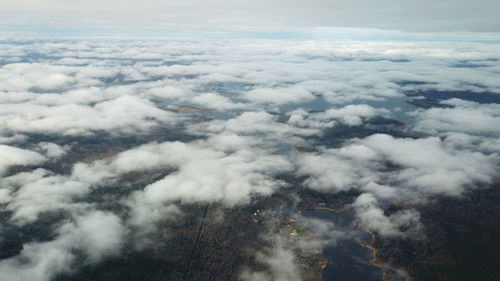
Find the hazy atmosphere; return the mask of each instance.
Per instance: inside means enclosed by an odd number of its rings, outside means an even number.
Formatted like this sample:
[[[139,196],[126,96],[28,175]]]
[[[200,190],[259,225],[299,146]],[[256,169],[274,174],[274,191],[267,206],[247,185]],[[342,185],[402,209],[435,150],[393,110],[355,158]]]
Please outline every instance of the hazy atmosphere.
[[[4,0],[0,4],[3,25],[47,25],[55,27],[72,26],[124,26],[128,27],[182,25],[202,27],[225,26],[225,28],[238,26],[255,27],[265,30],[280,28],[317,27],[347,27],[378,28],[408,31],[437,32],[448,31],[467,31],[498,32],[500,28],[497,12],[500,8],[500,3],[495,0],[468,1],[464,0],[420,1],[403,0],[399,1],[387,0],[313,0],[309,1],[293,0],[278,0],[262,1],[236,0],[232,1],[214,0],[200,1],[196,0],[170,1],[151,0],[137,1],[98,1],[30,0],[8,1]]]

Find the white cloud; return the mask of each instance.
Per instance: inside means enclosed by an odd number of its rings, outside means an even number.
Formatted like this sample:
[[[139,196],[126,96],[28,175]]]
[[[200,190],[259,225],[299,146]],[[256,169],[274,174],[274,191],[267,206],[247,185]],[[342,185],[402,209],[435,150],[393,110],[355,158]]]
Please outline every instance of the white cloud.
[[[358,104],[356,105],[349,105],[339,108],[330,108],[324,111],[315,113],[309,113],[303,110],[295,110],[288,113],[290,116],[288,124],[300,127],[321,128],[333,127],[339,123],[351,126],[358,126],[362,124],[364,120],[370,119],[374,117],[388,115],[389,111],[385,109],[378,109],[365,104]]]
[[[248,105],[241,103],[236,103],[232,101],[228,98],[214,93],[204,93],[193,98],[191,101],[203,107],[219,110],[223,110],[240,109],[248,108]]]
[[[55,239],[51,241],[41,242],[35,242],[24,245],[20,253],[17,255],[0,261],[0,279],[4,280],[21,281],[29,280],[44,281],[50,281],[58,274],[70,272],[76,266],[77,256],[76,251],[82,251],[86,253],[86,258],[85,262],[90,264],[98,262],[104,257],[118,253],[122,245],[124,230],[118,217],[108,212],[96,211],[76,217],[75,222],[67,222],[60,226],[56,231],[57,235]]]
[[[400,139],[378,133],[338,149],[328,149],[318,153],[309,153],[301,154],[299,158],[300,173],[312,176],[305,182],[312,188],[325,191],[330,190],[334,191],[350,189],[358,189],[371,190],[382,197],[392,197],[396,191],[399,196],[409,193],[415,196],[415,192],[425,195],[440,194],[459,195],[467,188],[482,184],[490,184],[494,177],[499,158],[496,154],[489,155],[455,146],[454,142],[432,137],[421,139]],[[397,169],[385,172],[383,168],[387,162],[395,164]]]
[[[438,133],[459,132],[480,135],[500,136],[500,104],[481,104],[453,99],[444,103],[455,106],[451,108],[432,108],[424,111],[420,111],[416,113],[418,119],[414,129],[432,133]]]
[[[368,193],[360,195],[353,204],[362,228],[363,228],[369,231],[374,231],[383,236],[393,236],[408,235],[413,233],[417,234],[421,230],[422,226],[420,223],[420,218],[418,212],[406,209],[392,214],[388,216],[385,215],[383,210],[378,206],[378,200],[372,195]]]
[[[28,150],[18,148],[6,145],[0,145],[0,153],[2,156],[0,160],[0,175],[6,172],[9,167],[15,165],[22,165],[39,164],[45,161],[46,157],[36,152]]]
[[[56,210],[71,210],[83,207],[73,203],[73,200],[88,193],[90,186],[83,182],[73,180],[65,176],[54,175],[47,171],[42,169],[38,169],[31,172],[24,172],[2,179],[2,185],[4,189],[10,190],[10,199],[6,208],[13,212],[11,220],[21,225],[32,222],[38,219],[39,215],[44,212]]]
[[[298,281],[302,280],[300,270],[297,265],[296,259],[294,253],[291,251],[280,247],[270,250],[270,253],[262,252],[257,252],[257,259],[268,267],[268,271],[255,271],[253,272],[247,269],[242,272],[240,276],[240,280],[245,281]]]
[[[46,155],[46,157],[52,160],[55,160],[60,158],[65,155],[70,148],[71,147],[67,145],[65,146],[60,146],[56,144],[52,143],[44,142],[42,142],[38,144],[38,146],[42,152]]]
[[[148,101],[137,97],[129,96],[123,96],[113,100],[100,102],[92,106],[79,105],[70,103],[58,106],[49,106],[37,105],[29,103],[13,104],[0,106],[0,120],[3,130],[14,132],[27,132],[48,133],[70,135],[87,135],[97,131],[108,131],[112,133],[118,132],[132,134],[146,131],[159,124],[172,124],[177,121],[174,113],[159,109],[155,105]]]
[[[135,192],[128,203],[134,214],[142,217],[131,217],[132,221],[146,223],[153,222],[156,218],[150,214],[159,214],[159,210],[175,202],[180,201],[185,203],[204,202],[220,202],[226,205],[231,206],[248,202],[254,196],[268,196],[283,184],[273,179],[272,174],[289,171],[294,168],[283,156],[270,154],[236,136],[227,136],[223,138],[219,137],[209,139],[207,143],[202,142],[189,144],[177,143],[167,143],[146,145],[120,155],[113,164],[119,167],[129,167],[128,163],[135,163],[148,165],[166,165],[177,169],[162,179],[147,186],[141,191]],[[241,146],[237,148],[232,145],[235,141]]]
[[[260,88],[254,89],[244,94],[244,97],[248,100],[259,103],[273,103],[277,104],[298,103],[314,99],[314,96],[309,90],[299,86],[291,86],[293,87],[277,88]]]

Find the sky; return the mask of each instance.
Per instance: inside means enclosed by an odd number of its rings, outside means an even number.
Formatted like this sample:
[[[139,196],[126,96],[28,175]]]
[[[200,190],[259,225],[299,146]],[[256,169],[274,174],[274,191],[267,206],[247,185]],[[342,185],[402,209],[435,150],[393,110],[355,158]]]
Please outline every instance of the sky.
[[[500,23],[497,12],[500,8],[500,1],[494,0],[469,1],[463,0],[422,1],[400,0],[312,0],[308,1],[292,0],[275,0],[263,1],[235,0],[231,1],[213,0],[177,0],[171,1],[149,0],[106,1],[90,0],[86,1],[40,0],[1,0],[0,5],[0,23],[5,27],[18,26],[59,28],[64,27],[152,27],[156,28],[184,26],[225,29],[238,28],[253,28],[265,31],[275,30],[326,27],[349,27],[399,30],[407,32],[496,32],[500,30]]]

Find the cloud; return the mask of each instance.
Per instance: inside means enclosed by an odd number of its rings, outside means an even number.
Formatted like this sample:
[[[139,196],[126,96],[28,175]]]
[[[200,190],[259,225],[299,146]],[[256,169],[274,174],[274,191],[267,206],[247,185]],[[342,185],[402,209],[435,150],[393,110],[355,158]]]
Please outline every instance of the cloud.
[[[278,121],[279,115],[274,115],[264,111],[245,111],[237,116],[228,120],[215,120],[197,125],[192,126],[189,131],[194,134],[206,134],[210,135],[225,134],[252,135],[259,134],[264,138],[276,138],[292,140],[296,136],[305,136],[320,133],[316,128],[303,128],[289,125]]]
[[[125,229],[119,217],[111,213],[99,211],[94,211],[77,218],[76,223],[77,232],[80,237],[80,243],[84,245],[84,250],[90,263],[96,263],[107,257],[118,254],[124,242]]]
[[[467,189],[488,186],[496,176],[496,168],[500,159],[497,154],[493,154],[478,152],[476,147],[470,145],[466,148],[453,138],[440,139],[433,137],[418,139],[401,139],[377,133],[364,139],[356,140],[340,148],[323,150],[319,153],[304,153],[299,156],[299,174],[309,175],[305,183],[308,187],[325,192],[335,192],[347,190],[356,190],[362,193],[353,205],[362,227],[385,236],[394,236],[418,234],[421,229],[418,212],[408,208],[390,215],[385,214],[381,203],[390,200],[403,200],[407,202],[425,203],[430,196],[438,195],[459,196]],[[389,163],[396,167],[392,169],[385,168]]]
[[[0,162],[0,175],[5,173],[10,166],[17,165],[26,165],[39,164],[46,161],[46,157],[36,152],[6,145],[0,145],[0,153],[2,156]]]
[[[24,245],[20,253],[16,256],[1,260],[0,263],[0,278],[4,280],[20,281],[29,280],[49,281],[59,274],[72,271],[78,259],[78,251],[83,252],[85,258],[84,263],[91,264],[97,263],[106,257],[112,256],[120,251],[123,241],[124,230],[119,218],[115,215],[108,212],[98,211],[94,211],[87,214],[76,217],[74,221],[68,221],[61,225],[56,231],[56,236],[54,240],[43,242],[35,242]]]
[[[416,112],[417,122],[415,126],[416,130],[433,133],[442,133],[457,132],[477,135],[496,136],[500,136],[500,104],[481,104],[454,99],[442,103],[454,106],[450,108],[433,108],[423,111]]]
[[[291,86],[293,87],[279,88],[262,88],[254,89],[244,94],[244,98],[250,101],[260,103],[273,103],[278,104],[297,103],[306,101],[311,100],[315,98],[313,94],[307,89],[299,86]]]
[[[13,212],[10,220],[22,225],[35,221],[44,212],[59,210],[66,210],[81,209],[86,204],[74,204],[73,200],[85,195],[89,192],[90,185],[84,182],[73,180],[67,176],[55,175],[46,170],[38,169],[31,172],[24,172],[2,179],[2,186],[3,190],[8,190],[10,195],[6,209]],[[3,203],[7,203],[6,199]]]
[[[13,213],[10,220],[16,224],[23,225],[37,220],[42,213],[54,211],[78,212],[92,205],[92,203],[79,202],[92,191],[116,183],[122,175],[134,171],[163,170],[167,174],[164,178],[145,186],[143,190],[134,192],[125,204],[130,207],[132,216],[141,216],[130,218],[132,224],[151,222],[164,217],[159,214],[171,213],[175,217],[179,212],[175,204],[179,201],[184,203],[207,202],[220,202],[232,206],[248,202],[254,196],[266,196],[283,186],[283,182],[273,179],[273,175],[293,170],[293,165],[283,156],[271,154],[259,147],[260,142],[253,139],[230,134],[213,136],[204,141],[195,141],[191,143],[169,142],[146,144],[120,153],[110,160],[99,160],[89,164],[79,162],[73,165],[71,175],[59,175],[44,169],[38,169],[28,172],[19,173],[1,180],[2,186],[2,201]]]
[[[300,247],[304,249],[311,248],[322,248],[326,246],[336,245],[346,239],[355,239],[359,234],[354,228],[354,226],[341,226],[334,223],[330,221],[311,217],[300,216],[296,216],[296,217],[300,223],[299,224],[312,233],[311,237],[305,237],[299,241]]]
[[[270,154],[264,150],[245,142],[241,137],[229,136],[212,138],[205,142],[187,144],[181,143],[172,143],[152,144],[140,147],[133,151],[125,153],[119,156],[114,163],[118,167],[129,167],[128,163],[154,163],[150,165],[166,165],[176,169],[172,173],[134,193],[127,204],[133,209],[133,216],[130,220],[146,224],[152,222],[161,217],[152,216],[151,214],[161,214],[164,207],[179,201],[183,203],[208,202],[219,202],[229,206],[233,206],[246,203],[255,196],[268,196],[284,184],[276,180],[271,177],[278,173],[290,171],[294,168],[283,156]],[[176,211],[170,207],[167,207],[167,212]],[[241,147],[235,148],[233,143],[238,143]],[[151,158],[147,155],[156,155]]]
[[[309,113],[303,110],[296,110],[288,113],[290,117],[287,123],[299,127],[320,128],[324,128],[333,127],[339,123],[350,126],[358,126],[362,124],[364,120],[367,120],[377,116],[387,115],[389,111],[385,109],[378,109],[365,104],[358,104],[356,105],[349,105],[339,108],[330,108],[324,111],[315,113]]]
[[[357,214],[358,219],[361,225],[361,227],[369,231],[374,231],[383,236],[396,236],[418,234],[422,228],[419,213],[411,209],[406,209],[389,215],[385,215],[383,209],[378,206],[378,200],[372,195],[368,193],[360,195],[353,204],[353,206]]]
[[[38,144],[38,146],[43,154],[44,153],[49,159],[54,160],[58,159],[65,155],[71,147],[67,145],[63,146],[60,146],[56,144],[46,142],[42,142]]]
[[[100,102],[93,106],[79,105],[70,103],[57,106],[47,106],[28,103],[12,104],[0,106],[0,123],[5,131],[25,133],[47,133],[67,135],[88,135],[100,131],[107,131],[113,133],[120,133],[135,134],[149,130],[156,125],[161,124],[173,124],[176,120],[175,114],[158,108],[149,101],[137,97],[129,96],[123,96],[113,100]]]
[[[497,155],[486,155],[479,152],[469,151],[454,147],[453,143],[431,137],[423,139],[400,139],[382,134],[376,134],[338,149],[328,149],[319,154],[303,154],[299,159],[301,173],[312,176],[306,182],[310,187],[321,190],[334,190],[358,189],[370,184],[368,189],[381,188],[383,194],[394,192],[386,185],[398,185],[399,189],[405,188],[409,193],[417,191],[423,194],[437,194],[460,195],[466,188],[480,184],[489,184],[495,176],[495,168],[499,160]],[[396,170],[383,172],[385,163],[391,163],[397,166]],[[352,167],[358,167],[354,171]]]
[[[297,265],[294,253],[292,251],[281,248],[271,249],[269,253],[263,252],[257,252],[257,260],[268,266],[268,271],[257,271],[253,272],[247,269],[242,272],[240,276],[240,280],[245,281],[298,281],[302,280],[300,271]]]
[[[359,185],[367,184],[368,182],[377,180],[377,175],[371,171],[376,169],[378,165],[376,162],[378,155],[373,151],[365,146],[359,145],[353,146],[339,150],[327,150],[319,154],[307,153],[299,155],[298,164],[300,168],[298,173],[311,176],[305,182],[310,188],[322,191],[330,191],[335,192],[355,188]],[[353,166],[360,167],[357,169],[352,169]]]
[[[248,106],[242,103],[235,103],[230,99],[226,97],[217,94],[211,93],[205,93],[192,98],[192,102],[201,106],[209,108],[218,110],[222,110],[241,109],[248,108]]]
[[[398,180],[402,180],[406,185],[416,187],[423,191],[431,193],[460,194],[465,187],[473,185],[477,183],[490,183],[495,174],[494,170],[498,159],[494,155],[490,156],[475,152],[455,149],[452,144],[444,142],[437,138],[430,138],[413,140],[405,139],[395,139],[386,135],[375,135],[366,139],[365,142],[369,147],[376,150],[388,160],[404,167],[397,177]]]
[[[69,75],[73,74],[76,69],[68,66],[61,66],[39,63],[14,63],[5,65],[0,68],[0,77],[4,83],[0,86],[0,90],[18,91],[27,90],[34,88],[39,88],[43,90],[51,90],[68,87],[73,80]]]

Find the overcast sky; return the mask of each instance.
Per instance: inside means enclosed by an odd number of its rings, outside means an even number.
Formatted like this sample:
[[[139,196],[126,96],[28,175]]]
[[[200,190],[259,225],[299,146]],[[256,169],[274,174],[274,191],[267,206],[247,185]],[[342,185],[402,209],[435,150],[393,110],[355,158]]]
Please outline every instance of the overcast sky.
[[[149,26],[188,25],[203,27],[255,27],[268,30],[285,28],[324,27],[353,27],[395,29],[405,31],[439,32],[444,31],[480,31],[495,32],[500,31],[500,21],[498,15],[500,8],[500,0],[480,0],[476,1],[464,0],[341,0],[182,0],[85,0],[0,0],[0,23],[4,26],[130,26],[138,27]]]

